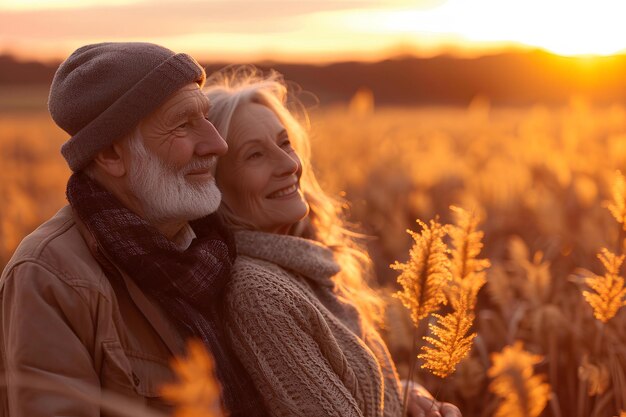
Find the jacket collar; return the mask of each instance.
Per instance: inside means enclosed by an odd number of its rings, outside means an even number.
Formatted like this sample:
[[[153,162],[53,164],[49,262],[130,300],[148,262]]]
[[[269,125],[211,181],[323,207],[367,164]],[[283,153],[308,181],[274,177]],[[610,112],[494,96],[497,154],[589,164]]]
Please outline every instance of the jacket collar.
[[[131,299],[160,337],[173,355],[180,356],[185,352],[185,347],[183,338],[178,333],[154,302],[149,299],[130,277],[116,266],[114,262],[110,259],[105,250],[99,246],[96,240],[88,230],[86,226],[74,212],[73,217],[79,231],[93,256],[100,263],[104,262],[113,267],[122,278],[127,291]]]

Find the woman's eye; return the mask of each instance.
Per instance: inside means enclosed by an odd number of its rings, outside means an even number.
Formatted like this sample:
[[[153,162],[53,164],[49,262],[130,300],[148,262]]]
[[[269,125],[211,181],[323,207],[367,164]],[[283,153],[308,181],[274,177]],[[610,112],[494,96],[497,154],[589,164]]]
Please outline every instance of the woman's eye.
[[[257,151],[257,152],[252,153],[246,157],[246,160],[251,160],[259,158],[262,156],[262,153]]]
[[[280,143],[280,145],[281,147],[286,148],[291,148],[291,144],[290,140],[286,139]]]

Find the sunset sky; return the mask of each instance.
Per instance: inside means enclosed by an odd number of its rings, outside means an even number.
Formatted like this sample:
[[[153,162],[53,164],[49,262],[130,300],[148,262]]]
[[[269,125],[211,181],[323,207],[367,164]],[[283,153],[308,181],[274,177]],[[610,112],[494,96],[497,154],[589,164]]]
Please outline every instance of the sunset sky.
[[[428,56],[444,53],[467,56],[498,52],[508,48],[537,47],[563,55],[612,54],[626,52],[626,32],[623,22],[626,11],[626,0],[386,0],[310,0],[108,0],[104,6],[100,0],[0,0],[0,53],[10,53],[23,58],[48,60],[62,58],[82,44],[105,41],[152,41],[181,52],[188,52],[202,60],[241,62],[267,59],[316,62],[352,59],[371,60],[401,54]]]

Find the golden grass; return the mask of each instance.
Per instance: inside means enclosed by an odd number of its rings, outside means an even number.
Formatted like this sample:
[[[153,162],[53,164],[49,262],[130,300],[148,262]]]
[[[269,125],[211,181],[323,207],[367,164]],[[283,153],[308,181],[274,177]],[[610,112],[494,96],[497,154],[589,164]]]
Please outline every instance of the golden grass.
[[[213,360],[202,342],[197,340],[189,340],[188,345],[188,355],[184,358],[177,358],[172,362],[172,367],[178,378],[177,382],[161,387],[161,392],[164,398],[174,404],[176,409],[172,417],[223,417],[220,402],[221,389],[215,377]]]
[[[435,322],[427,324],[430,335],[422,337],[427,344],[423,345],[417,358],[424,360],[421,369],[427,369],[437,376],[445,378],[452,374],[461,360],[467,356],[477,333],[468,334],[473,324],[475,316],[474,309],[477,299],[478,292],[485,283],[485,269],[490,265],[488,260],[477,258],[481,250],[483,233],[477,230],[479,217],[461,208],[452,205],[451,209],[456,216],[456,224],[442,226],[435,220],[428,225],[418,220],[423,229],[419,234],[408,230],[415,242],[409,253],[409,261],[404,264],[397,262],[391,265],[392,269],[402,271],[397,281],[403,289],[393,296],[399,298],[410,312],[415,328],[412,353],[416,345],[421,320],[432,314]],[[453,311],[445,315],[433,313],[449,302]],[[409,380],[412,381],[414,361],[410,360]],[[449,237],[452,246],[451,250],[443,240],[445,236]]]
[[[473,314],[477,299],[478,293],[486,282],[486,270],[491,265],[488,259],[477,259],[483,247],[482,240],[484,236],[484,232],[477,230],[480,222],[480,216],[453,205],[451,209],[455,216],[455,224],[451,224],[448,228],[452,249],[452,266],[451,270],[453,281],[448,291],[448,297],[453,308],[470,316],[473,321]]]
[[[536,417],[540,415],[549,399],[550,391],[550,386],[544,382],[543,376],[534,375],[533,367],[543,360],[542,356],[529,353],[524,350],[521,342],[517,342],[512,346],[507,346],[499,353],[493,353],[492,358],[493,365],[488,371],[488,376],[493,379],[488,388],[501,399],[494,417]]]
[[[562,107],[492,108],[482,99],[465,108],[375,108],[371,96],[352,103],[352,110],[339,106],[316,109],[311,113],[314,165],[323,186],[332,193],[341,193],[351,204],[351,220],[362,225],[375,238],[368,244],[379,282],[388,295],[397,291],[396,272],[387,267],[396,260],[405,260],[414,241],[405,231],[418,219],[433,219],[439,213],[442,223],[452,223],[455,216],[448,207],[482,208],[482,256],[491,260],[484,289],[477,293],[474,324],[467,333],[477,333],[472,350],[443,384],[426,370],[417,370],[422,382],[442,399],[458,404],[465,417],[485,417],[495,414],[500,399],[489,390],[488,370],[493,364],[491,355],[520,340],[528,351],[545,359],[535,366],[551,385],[551,396],[542,416],[614,417],[626,410],[626,309],[620,309],[605,325],[597,320],[581,292],[589,289],[584,280],[603,268],[596,255],[603,247],[621,257],[624,226],[617,227],[612,214],[623,213],[617,204],[610,212],[602,201],[613,199],[614,172],[626,168],[626,109],[623,105],[594,106],[577,99]],[[5,263],[21,238],[64,204],[64,185],[69,173],[57,150],[66,136],[44,115],[0,115],[0,198],[0,265]],[[399,300],[389,296],[389,319],[383,332],[403,378],[408,372],[413,327],[410,315],[404,311]]]
[[[618,171],[612,187],[612,199],[606,202],[608,209],[619,224],[621,224],[623,229],[626,230],[626,178]]]
[[[482,241],[484,234],[477,229],[480,219],[476,214],[452,205],[451,209],[455,216],[455,223],[446,227],[452,249],[448,251],[451,255],[451,269],[452,281],[447,289],[447,297],[453,310],[446,315],[432,314],[437,323],[429,323],[429,330],[432,336],[423,337],[424,341],[429,343],[421,347],[422,353],[417,356],[424,361],[422,368],[430,370],[434,375],[445,378],[455,372],[457,365],[469,354],[473,341],[477,334],[469,331],[474,326],[475,313],[474,309],[477,301],[478,293],[486,282],[485,271],[490,265],[488,259],[477,259],[483,246]]]
[[[396,259],[406,259],[413,242],[404,232],[416,218],[426,220],[439,215],[445,224],[454,220],[448,206],[482,207],[484,240],[483,255],[491,260],[485,291],[478,293],[475,324],[468,333],[478,333],[468,358],[459,363],[457,372],[442,383],[424,370],[417,376],[435,393],[441,385],[440,397],[458,404],[466,416],[486,416],[494,414],[499,400],[488,389],[487,370],[492,366],[491,355],[517,340],[546,359],[540,364],[553,391],[545,415],[585,417],[613,417],[626,407],[626,316],[622,308],[603,330],[583,296],[584,278],[577,269],[597,270],[600,266],[596,256],[601,247],[613,247],[621,238],[609,212],[601,203],[613,194],[614,172],[626,166],[626,109],[619,105],[597,107],[580,100],[573,100],[566,106],[550,108],[539,105],[525,109],[493,108],[480,101],[466,109],[428,108],[423,109],[389,108],[350,113],[338,108],[321,110],[312,116],[314,127],[314,158],[324,186],[344,194],[352,204],[353,218],[377,238],[369,247],[376,264],[379,281],[390,287],[388,294],[395,292],[395,274],[384,267]],[[390,315],[385,334],[402,376],[409,374],[412,332],[409,314],[403,322],[397,300],[389,297]],[[608,370],[608,384],[584,374],[585,354],[598,369]],[[588,394],[593,383],[603,388],[594,396]]]
[[[17,245],[24,236],[35,228],[44,219],[50,216],[65,204],[65,185],[69,172],[59,151],[67,135],[55,125],[47,113],[23,114],[0,114],[0,200],[2,204],[0,211],[0,265],[4,265]]]
[[[410,258],[408,262],[404,263],[397,262],[391,265],[392,269],[401,271],[398,282],[403,288],[396,295],[411,313],[411,317],[416,327],[419,326],[420,321],[439,308],[440,304],[448,302],[445,292],[452,279],[450,269],[450,261],[447,256],[448,250],[442,240],[446,233],[446,228],[435,220],[431,220],[429,225],[418,220],[418,224],[423,228],[419,234],[410,230],[406,230],[413,238],[415,242],[410,251]]]
[[[461,298],[454,310],[454,311],[444,316],[434,313],[433,316],[437,323],[429,323],[429,329],[431,336],[425,336],[423,339],[431,345],[425,345],[421,347],[422,353],[417,356],[424,361],[422,368],[430,370],[433,374],[442,378],[446,378],[454,372],[458,363],[469,354],[474,338],[478,335],[475,333],[468,334],[473,324],[473,315],[468,314],[467,298]]]
[[[617,256],[604,248],[598,256],[602,263],[606,272],[604,276],[599,276],[595,275],[585,279],[585,283],[596,292],[583,291],[583,296],[593,309],[595,317],[602,322],[605,323],[614,317],[620,308],[626,305],[626,288],[623,277],[619,276],[619,272],[624,260],[625,255]]]

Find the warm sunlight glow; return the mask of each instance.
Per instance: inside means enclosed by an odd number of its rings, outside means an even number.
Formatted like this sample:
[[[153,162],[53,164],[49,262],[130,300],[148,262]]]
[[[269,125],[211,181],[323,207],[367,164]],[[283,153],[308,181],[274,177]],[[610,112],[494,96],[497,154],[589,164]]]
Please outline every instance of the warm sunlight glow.
[[[365,0],[351,1],[323,0],[301,2],[286,0],[110,0],[104,3],[99,0],[0,0],[0,52],[44,58],[62,58],[76,47],[90,42],[139,40],[157,42],[219,60],[286,59],[316,61],[331,61],[337,59],[378,59],[400,54],[431,56],[443,53],[472,56],[515,48],[539,48],[562,55],[609,55],[626,52],[626,38],[622,21],[626,13],[626,0],[411,0]]]
[[[541,48],[563,55],[609,55],[626,50],[626,38],[623,31],[623,17],[626,13],[626,2],[618,0],[605,0],[596,2],[575,0],[529,0],[522,2],[515,0],[450,0],[439,7],[431,10],[394,10],[378,11],[366,10],[334,16],[335,24],[348,26],[352,31],[378,31],[384,34],[412,34],[418,43],[430,39],[444,40],[455,36],[467,43],[495,42],[500,43],[514,43]]]
[[[85,7],[101,5],[103,1],[95,0],[3,0],[0,5],[0,9],[11,10],[30,10],[53,9],[84,8]],[[106,4],[110,6],[117,5],[124,5],[138,3],[143,0],[107,0]]]

